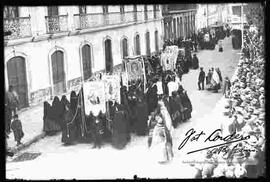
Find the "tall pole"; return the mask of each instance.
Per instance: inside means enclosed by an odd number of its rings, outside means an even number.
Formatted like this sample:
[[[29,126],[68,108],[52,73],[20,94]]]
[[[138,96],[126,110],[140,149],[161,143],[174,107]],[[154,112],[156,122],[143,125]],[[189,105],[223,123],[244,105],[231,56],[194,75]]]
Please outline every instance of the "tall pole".
[[[243,20],[243,3],[241,3],[241,32],[242,30],[241,34],[241,38],[242,42],[241,47],[243,50],[244,46],[244,27],[243,23],[244,25]]]
[[[207,20],[207,28],[208,26],[208,3],[207,5],[207,9],[206,7],[207,11],[207,18],[206,16]]]

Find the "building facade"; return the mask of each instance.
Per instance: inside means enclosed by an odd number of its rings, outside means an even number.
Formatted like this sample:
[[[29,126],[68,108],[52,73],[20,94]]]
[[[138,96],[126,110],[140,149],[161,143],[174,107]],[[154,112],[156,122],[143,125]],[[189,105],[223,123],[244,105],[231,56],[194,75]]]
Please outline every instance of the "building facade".
[[[10,84],[14,86],[19,95],[20,103],[22,108],[37,104],[50,99],[54,96],[59,96],[74,90],[78,89],[83,81],[88,79],[94,74],[100,72],[110,72],[119,68],[124,57],[132,55],[146,55],[159,50],[162,46],[162,17],[160,5],[119,5],[117,6],[109,5],[107,6],[71,6],[29,7],[5,7],[4,14],[4,31],[12,31],[11,35],[5,37],[5,46],[4,50],[5,86],[7,89]]]
[[[196,21],[197,29],[199,29],[209,27],[215,25],[220,25],[227,24],[234,29],[241,29],[241,26],[242,22],[241,17],[243,17],[243,22],[245,25],[246,21],[245,12],[245,8],[246,4],[237,3],[223,4],[225,3],[221,3],[217,4],[199,4],[197,7],[197,14],[196,18],[197,22]],[[241,16],[241,7],[243,4],[243,16]]]
[[[195,20],[196,14],[196,4],[170,4],[168,5],[164,5],[162,10],[162,14],[164,18],[163,20],[164,32],[164,40],[172,39],[176,39],[180,37],[186,38],[192,35],[196,30]]]

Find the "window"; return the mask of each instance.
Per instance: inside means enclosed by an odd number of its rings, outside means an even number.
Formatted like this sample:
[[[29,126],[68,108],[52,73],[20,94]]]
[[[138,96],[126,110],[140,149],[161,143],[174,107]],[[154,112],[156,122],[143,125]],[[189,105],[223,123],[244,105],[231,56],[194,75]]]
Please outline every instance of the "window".
[[[232,6],[232,11],[233,15],[241,16],[241,6]]]
[[[107,14],[108,12],[108,7],[109,6],[105,5],[103,7],[103,14]]]
[[[48,15],[49,17],[53,16],[57,16],[59,14],[58,10],[58,6],[49,6],[48,9]]]
[[[84,80],[86,80],[92,76],[92,62],[91,58],[92,58],[91,52],[91,48],[90,45],[87,44],[83,46],[81,51],[82,55],[82,59],[83,71]]]
[[[122,4],[120,7],[120,13],[123,14],[124,14],[125,10],[124,11],[124,6]]]
[[[14,6],[5,6],[4,9],[4,18],[6,19],[15,18],[19,17],[19,14],[18,7]]]
[[[137,5],[133,5],[133,11],[136,12],[137,12]]]
[[[150,55],[151,54],[150,45],[150,33],[148,32],[147,31],[145,35],[146,39],[146,55]]]
[[[148,14],[147,13],[148,9],[147,11],[147,5],[144,5],[144,16],[146,21],[148,18]]]
[[[87,9],[86,6],[79,6],[79,14],[86,14],[87,13]]]
[[[147,12],[148,11],[147,6],[148,5],[144,5],[144,11]]]
[[[153,14],[154,12],[154,19],[156,19],[157,15],[156,17],[156,13],[157,9],[156,11],[156,5],[153,6],[153,12],[154,10]]]
[[[122,58],[124,58],[128,56],[128,42],[126,38],[123,38],[121,42],[122,48]]]
[[[135,40],[135,53],[136,55],[140,55],[141,54],[140,51],[140,36],[138,35],[136,35]]]
[[[157,53],[159,50],[159,46],[158,43],[159,45],[158,35],[158,31],[155,31],[155,49]]]

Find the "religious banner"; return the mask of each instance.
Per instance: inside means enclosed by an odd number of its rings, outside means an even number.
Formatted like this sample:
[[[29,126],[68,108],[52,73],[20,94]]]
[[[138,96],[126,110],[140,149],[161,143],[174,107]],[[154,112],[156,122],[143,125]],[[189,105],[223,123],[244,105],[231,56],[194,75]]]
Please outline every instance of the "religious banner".
[[[113,100],[114,100],[119,103],[120,103],[120,76],[118,75],[105,75],[103,79],[105,90],[105,97],[106,101]]]
[[[139,57],[135,59],[129,59],[126,64],[126,67],[128,75],[128,81],[130,81],[135,80],[135,81],[139,79],[143,80],[144,76],[143,66],[142,64],[141,57]]]
[[[104,83],[100,81],[93,81],[91,82],[85,82],[83,86],[84,90],[84,100],[85,112],[87,115],[91,112],[89,111],[96,112],[98,109],[98,111],[102,111],[104,113],[106,112],[105,97],[105,92]]]
[[[127,72],[122,72],[121,74],[121,78],[123,86],[126,86],[128,90],[128,77]]]
[[[178,52],[179,50],[177,46],[168,46],[164,49],[166,50],[161,54],[161,66],[162,66],[164,71],[170,70],[174,70],[175,68],[176,63],[178,55]]]

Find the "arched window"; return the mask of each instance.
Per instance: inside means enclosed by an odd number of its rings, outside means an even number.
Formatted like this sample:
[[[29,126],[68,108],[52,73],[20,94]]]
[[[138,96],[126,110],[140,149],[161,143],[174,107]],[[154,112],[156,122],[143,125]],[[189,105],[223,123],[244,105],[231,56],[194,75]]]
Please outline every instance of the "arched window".
[[[58,50],[51,55],[52,72],[53,80],[53,88],[54,92],[53,95],[59,95],[65,92],[66,92],[65,76],[64,63],[64,54],[62,51]]]
[[[112,52],[112,48],[111,41],[110,39],[106,39],[105,42],[105,62],[106,68],[105,66],[106,72],[112,72],[113,68],[113,63]]]
[[[140,36],[137,34],[135,38],[135,54],[137,55],[141,55],[140,46]]]
[[[123,38],[121,42],[122,48],[122,58],[124,58],[128,56],[128,40],[125,38]]]
[[[173,37],[175,40],[176,36],[176,30],[177,32],[176,27],[176,19],[174,17],[173,22]]]
[[[146,55],[150,55],[151,54],[150,45],[150,33],[148,32],[147,31],[145,35],[146,39]]]
[[[159,50],[159,44],[158,35],[158,31],[155,31],[155,51],[158,52]]]
[[[85,80],[89,79],[92,75],[92,54],[90,45],[86,44],[81,48],[82,57],[83,73],[83,79]]]
[[[183,26],[182,17],[180,17],[180,37],[183,37]]]

